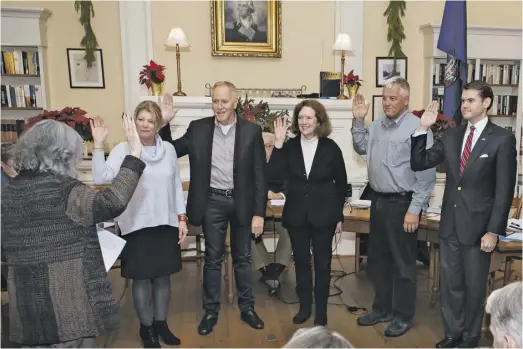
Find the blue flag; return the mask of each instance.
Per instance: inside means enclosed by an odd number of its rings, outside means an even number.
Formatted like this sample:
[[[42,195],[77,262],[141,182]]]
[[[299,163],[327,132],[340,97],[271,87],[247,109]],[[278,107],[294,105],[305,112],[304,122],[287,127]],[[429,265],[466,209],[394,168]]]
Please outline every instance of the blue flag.
[[[449,119],[454,120],[456,124],[460,124],[462,119],[460,109],[462,88],[467,82],[467,25],[466,0],[447,0],[445,4],[440,33],[438,41],[437,48],[447,54],[447,62],[444,79],[444,93],[443,112]]]

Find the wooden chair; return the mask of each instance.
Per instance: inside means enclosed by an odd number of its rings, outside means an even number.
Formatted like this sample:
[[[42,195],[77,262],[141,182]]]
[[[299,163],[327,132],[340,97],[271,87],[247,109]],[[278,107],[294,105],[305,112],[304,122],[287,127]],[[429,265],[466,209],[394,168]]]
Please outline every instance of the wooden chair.
[[[193,251],[196,252],[196,256],[191,256],[183,257],[183,260],[196,260],[198,266],[201,266],[201,262],[204,258],[202,251],[202,241],[201,241],[204,236],[203,231],[201,226],[194,226],[189,223],[188,226],[189,231],[188,236],[192,236],[195,237],[195,242],[196,246],[194,248],[190,248],[182,249],[181,252],[189,252]],[[182,184],[184,192],[188,191],[190,182],[185,180]]]

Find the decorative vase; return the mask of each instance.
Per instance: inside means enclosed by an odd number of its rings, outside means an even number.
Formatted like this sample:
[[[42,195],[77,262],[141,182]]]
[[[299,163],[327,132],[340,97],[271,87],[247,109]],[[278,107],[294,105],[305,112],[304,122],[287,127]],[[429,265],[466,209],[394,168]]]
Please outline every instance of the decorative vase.
[[[159,83],[151,82],[151,88],[153,97],[154,96],[160,96],[163,94],[164,82]]]
[[[360,85],[356,84],[352,85],[347,85],[348,95],[349,99],[352,99],[357,93],[359,89]]]

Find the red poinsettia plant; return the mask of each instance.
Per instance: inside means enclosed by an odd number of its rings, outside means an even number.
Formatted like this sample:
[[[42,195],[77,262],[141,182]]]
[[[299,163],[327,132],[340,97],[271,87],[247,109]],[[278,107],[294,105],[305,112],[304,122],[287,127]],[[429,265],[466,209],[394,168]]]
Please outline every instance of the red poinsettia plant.
[[[238,98],[238,102],[236,110],[237,115],[242,118],[246,120],[254,123],[260,126],[263,132],[273,132],[274,122],[276,118],[289,115],[289,112],[286,110],[271,112],[268,103],[262,100],[255,104],[253,99],[249,99],[247,95],[243,101],[241,97]]]
[[[354,75],[354,70],[352,70],[346,75],[344,75],[344,84],[347,85],[351,86],[356,85],[361,86],[361,82],[363,82],[364,81],[359,78],[359,75]]]
[[[148,65],[144,65],[142,70],[140,72],[139,77],[139,81],[141,85],[146,84],[147,88],[151,88],[152,82],[158,84],[163,82],[165,78],[164,71],[166,67],[158,64],[151,59]]]
[[[66,107],[61,110],[45,110],[39,115],[30,118],[25,122],[24,130],[28,129],[40,121],[50,119],[60,122],[63,122],[76,130],[84,141],[91,141],[93,140],[90,123],[90,119],[86,116],[87,112],[78,107]]]
[[[438,139],[442,137],[445,131],[456,126],[456,125],[454,120],[449,120],[446,116],[446,115],[441,112],[438,112],[437,118],[435,123],[431,126],[431,130],[434,134],[434,138]],[[422,118],[421,117],[425,111],[425,109],[421,109],[423,110],[416,110],[412,111],[413,114],[420,118]]]

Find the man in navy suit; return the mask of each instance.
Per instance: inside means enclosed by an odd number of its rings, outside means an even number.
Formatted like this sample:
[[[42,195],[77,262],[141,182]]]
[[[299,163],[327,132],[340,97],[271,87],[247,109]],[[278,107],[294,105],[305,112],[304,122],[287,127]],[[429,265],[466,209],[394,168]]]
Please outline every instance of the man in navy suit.
[[[415,172],[434,167],[445,161],[448,169],[442,207],[439,235],[441,270],[440,291],[441,309],[446,337],[435,346],[439,348],[476,347],[480,338],[491,252],[498,242],[498,236],[505,236],[505,230],[515,188],[517,163],[516,157],[515,138],[511,132],[490,122],[487,115],[494,97],[491,87],[483,81],[473,81],[465,86],[462,93],[461,112],[467,123],[447,131],[441,140],[437,140],[430,149],[426,149],[426,135],[428,130],[436,121],[439,107],[436,101],[431,102],[422,116],[419,129],[411,138],[411,167]]]

